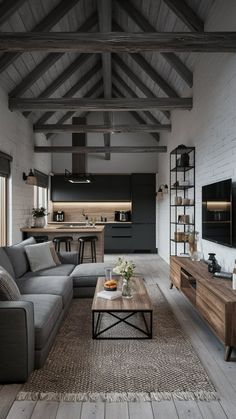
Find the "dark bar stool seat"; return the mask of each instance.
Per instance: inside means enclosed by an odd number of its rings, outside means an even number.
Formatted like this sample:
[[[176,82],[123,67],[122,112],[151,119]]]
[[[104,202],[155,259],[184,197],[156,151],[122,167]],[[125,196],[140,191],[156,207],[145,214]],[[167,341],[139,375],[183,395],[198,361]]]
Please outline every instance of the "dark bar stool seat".
[[[36,243],[40,243],[47,242],[49,240],[48,236],[44,235],[39,235],[37,236],[33,236],[36,241]]]
[[[78,239],[79,245],[79,263],[82,264],[85,258],[84,257],[84,249],[85,243],[90,243],[91,247],[91,259],[92,263],[96,262],[96,242],[98,239],[98,237],[96,236],[83,236]],[[87,257],[86,259],[88,259]]]
[[[71,236],[58,236],[59,237],[55,237],[53,240],[55,246],[55,250],[58,252],[60,252],[60,247],[61,243],[64,243],[65,245],[66,252],[71,251],[71,242],[73,241],[73,237]]]

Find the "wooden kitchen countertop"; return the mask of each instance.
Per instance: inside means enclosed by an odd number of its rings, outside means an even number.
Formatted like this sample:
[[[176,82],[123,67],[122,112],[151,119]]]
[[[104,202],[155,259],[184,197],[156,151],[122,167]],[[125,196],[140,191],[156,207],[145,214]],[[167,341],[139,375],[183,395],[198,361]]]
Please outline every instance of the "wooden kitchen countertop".
[[[89,226],[89,227],[78,226],[72,227],[74,228],[70,227],[62,226],[64,227],[50,226],[46,226],[42,228],[33,228],[35,227],[27,228],[21,228],[22,233],[23,232],[36,233],[70,233],[68,232],[75,233],[103,233],[104,231],[104,226],[100,225],[99,226],[93,227]]]

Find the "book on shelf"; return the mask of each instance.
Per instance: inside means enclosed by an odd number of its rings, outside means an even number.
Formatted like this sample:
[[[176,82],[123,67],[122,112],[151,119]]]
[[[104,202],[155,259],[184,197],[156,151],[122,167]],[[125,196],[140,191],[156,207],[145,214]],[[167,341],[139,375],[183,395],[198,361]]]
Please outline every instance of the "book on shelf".
[[[113,300],[121,297],[122,296],[122,292],[118,290],[116,291],[108,291],[105,290],[98,292],[97,297],[106,299],[111,300]]]

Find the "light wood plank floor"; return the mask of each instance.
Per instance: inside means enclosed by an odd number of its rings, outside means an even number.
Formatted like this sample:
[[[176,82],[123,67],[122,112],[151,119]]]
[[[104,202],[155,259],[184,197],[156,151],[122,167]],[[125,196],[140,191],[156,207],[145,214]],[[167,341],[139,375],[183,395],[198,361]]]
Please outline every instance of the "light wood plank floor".
[[[45,419],[125,419],[185,419],[189,418],[194,419],[200,418],[213,419],[236,419],[236,361],[227,363],[224,360],[224,348],[211,331],[202,320],[184,296],[175,289],[169,290],[169,267],[158,255],[127,255],[127,258],[134,260],[138,272],[143,273],[146,282],[150,284],[158,284],[167,299],[186,334],[190,337],[192,344],[218,391],[220,400],[210,402],[178,401],[172,401],[132,403],[102,403],[44,402],[14,401],[20,386],[16,385],[0,386],[0,419]],[[117,255],[106,255],[106,261],[117,259]]]

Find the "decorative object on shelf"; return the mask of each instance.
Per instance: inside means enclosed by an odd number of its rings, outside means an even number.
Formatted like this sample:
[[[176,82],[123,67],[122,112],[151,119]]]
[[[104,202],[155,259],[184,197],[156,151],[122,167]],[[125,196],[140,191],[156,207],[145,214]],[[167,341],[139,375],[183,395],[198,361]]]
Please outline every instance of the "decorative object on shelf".
[[[167,184],[163,184],[161,185],[160,185],[157,193],[157,197],[159,198],[163,198],[164,193],[165,194],[168,194],[168,186]]]
[[[180,214],[178,217],[178,223],[181,224],[189,224],[190,220],[190,216],[187,214]]]
[[[208,261],[208,270],[209,272],[214,274],[215,272],[219,272],[221,271],[221,267],[218,263],[216,258],[215,257],[215,253],[208,253],[209,256]]]
[[[132,298],[132,286],[131,281],[132,283],[132,277],[134,273],[135,268],[135,264],[131,261],[127,261],[122,258],[118,258],[118,260],[115,267],[113,268],[113,272],[123,277],[122,293],[122,297],[127,298]]]
[[[32,169],[31,168],[27,176],[25,172],[23,172],[23,180],[24,180],[26,184],[30,185],[37,186],[37,179]]]
[[[34,227],[36,227],[41,228],[45,226],[45,216],[49,214],[46,209],[47,208],[41,207],[39,208],[33,208],[32,211],[32,215],[34,219]]]
[[[180,196],[175,196],[175,200],[174,201],[175,205],[182,205],[182,197]]]
[[[202,252],[198,250],[199,242],[199,232],[195,231],[191,231],[193,232],[189,232],[188,237],[189,248],[189,252],[190,256],[193,261],[200,261],[202,257]]]

